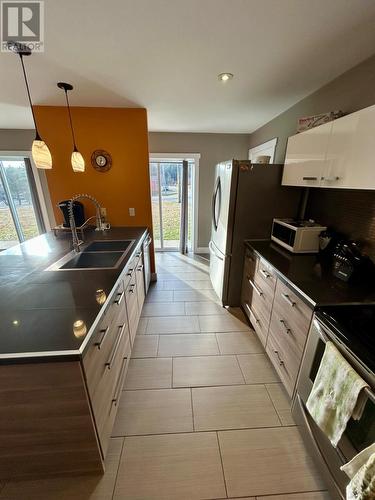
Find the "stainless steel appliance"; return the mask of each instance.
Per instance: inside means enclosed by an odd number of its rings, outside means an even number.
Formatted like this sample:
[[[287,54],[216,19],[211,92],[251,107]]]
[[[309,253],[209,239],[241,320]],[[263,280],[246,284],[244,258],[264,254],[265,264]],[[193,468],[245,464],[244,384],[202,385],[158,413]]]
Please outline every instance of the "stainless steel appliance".
[[[240,306],[240,299],[245,239],[269,239],[273,217],[293,217],[297,213],[301,192],[300,188],[281,186],[282,170],[284,166],[273,164],[268,165],[258,164],[252,164],[248,161],[231,160],[216,165],[214,188],[212,202],[212,219],[211,240],[209,244],[210,254],[210,276],[214,289],[224,305],[235,306]]]
[[[151,237],[149,235],[144,242],[143,245],[143,253],[144,267],[145,289],[145,293],[147,294],[150,285],[151,277],[150,256],[150,245],[152,241]]]
[[[340,470],[340,466],[347,462],[362,450],[375,441],[375,344],[374,340],[375,332],[375,304],[369,305],[358,304],[321,307],[314,315],[309,334],[298,380],[292,411],[294,417],[308,448],[313,455],[325,479],[333,500],[345,500],[345,489],[348,482],[347,476]],[[325,348],[325,344],[328,340],[332,341],[346,359],[362,378],[369,383],[370,389],[366,389],[367,401],[361,418],[357,421],[350,419],[346,429],[337,447],[333,446],[311,417],[306,407],[306,403],[313,385]]]
[[[313,221],[298,220],[290,219],[274,219],[273,222],[271,235],[271,239],[288,250],[294,253],[317,253],[319,250],[319,234],[328,228],[318,224]]]

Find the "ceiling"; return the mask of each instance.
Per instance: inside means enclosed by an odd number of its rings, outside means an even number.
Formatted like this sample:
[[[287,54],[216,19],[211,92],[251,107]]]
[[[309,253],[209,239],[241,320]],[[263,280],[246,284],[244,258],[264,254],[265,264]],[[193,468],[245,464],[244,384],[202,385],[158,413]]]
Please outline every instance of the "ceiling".
[[[56,87],[56,81],[70,81],[75,87],[71,95],[71,105],[76,106],[143,107],[148,109],[149,128],[153,131],[250,133],[296,102],[371,55],[375,47],[375,0],[112,0],[105,2],[89,0],[46,0],[45,5],[45,52],[26,59],[34,103],[42,105],[64,105],[63,92]],[[19,62],[15,55],[0,53],[0,128],[33,128]],[[225,83],[218,81],[217,75],[225,71],[234,73],[234,79]]]

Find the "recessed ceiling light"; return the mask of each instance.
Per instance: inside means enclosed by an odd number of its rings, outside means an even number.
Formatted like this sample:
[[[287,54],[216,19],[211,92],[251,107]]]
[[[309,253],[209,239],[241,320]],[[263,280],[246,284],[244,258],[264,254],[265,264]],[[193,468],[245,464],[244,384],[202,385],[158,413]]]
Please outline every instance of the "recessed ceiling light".
[[[219,74],[218,77],[219,80],[225,82],[233,78],[234,75],[231,73],[226,72]]]

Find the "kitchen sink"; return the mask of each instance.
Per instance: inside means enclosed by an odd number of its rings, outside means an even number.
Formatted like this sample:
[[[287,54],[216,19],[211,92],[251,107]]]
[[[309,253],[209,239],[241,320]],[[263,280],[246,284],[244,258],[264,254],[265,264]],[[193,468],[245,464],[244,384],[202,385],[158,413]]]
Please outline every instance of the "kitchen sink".
[[[61,266],[60,265],[59,269],[84,269],[107,268],[116,268],[123,256],[123,252],[86,252],[86,251],[78,254]]]
[[[98,240],[90,243],[84,250],[84,252],[125,252],[134,242],[134,240]]]

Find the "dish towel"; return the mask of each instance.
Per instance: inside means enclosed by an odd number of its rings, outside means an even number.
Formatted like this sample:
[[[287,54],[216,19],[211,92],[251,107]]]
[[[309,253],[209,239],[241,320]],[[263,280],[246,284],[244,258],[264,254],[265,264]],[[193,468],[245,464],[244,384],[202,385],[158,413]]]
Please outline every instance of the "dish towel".
[[[375,500],[375,442],[356,456],[349,462],[341,467],[340,469],[346,473],[351,480],[348,485],[346,491],[346,496],[347,500]]]
[[[330,440],[334,447],[336,447],[346,427],[348,421],[351,417],[358,420],[360,417],[367,399],[364,392],[359,396],[362,390],[369,385],[355,372],[331,341],[326,342],[325,350],[314,384],[306,404],[308,410],[317,424]]]

